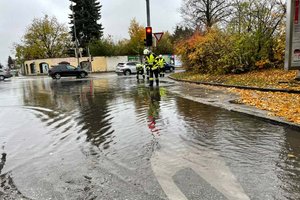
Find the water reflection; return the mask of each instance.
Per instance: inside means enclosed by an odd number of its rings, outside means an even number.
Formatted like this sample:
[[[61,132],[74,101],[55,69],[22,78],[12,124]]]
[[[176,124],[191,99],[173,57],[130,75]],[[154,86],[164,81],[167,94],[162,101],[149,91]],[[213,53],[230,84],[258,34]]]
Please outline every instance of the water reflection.
[[[173,95],[166,95],[166,90],[172,91],[172,87],[147,88],[144,83],[136,84],[136,79],[107,77],[93,80],[85,80],[63,79],[59,81],[55,81],[48,79],[25,80],[21,88],[23,92],[22,101],[24,108],[35,115],[43,129],[37,129],[51,138],[38,149],[53,145],[57,146],[49,148],[52,152],[60,143],[61,147],[60,152],[73,152],[72,146],[89,147],[95,150],[98,155],[104,152],[106,157],[110,159],[105,166],[98,164],[99,170],[106,167],[107,171],[115,168],[115,174],[122,173],[121,180],[129,180],[128,172],[137,179],[141,179],[145,173],[144,169],[147,168],[146,177],[151,176],[152,172],[149,166],[149,157],[158,152],[167,154],[166,159],[160,159],[162,163],[167,163],[168,155],[174,155],[174,161],[178,158],[182,159],[182,163],[187,163],[187,155],[193,155],[189,161],[199,168],[201,161],[210,162],[214,164],[222,160],[238,180],[247,194],[251,194],[251,199],[300,199],[299,186],[300,178],[300,137],[296,131],[267,123],[260,120],[208,106]],[[85,162],[85,159],[78,158],[73,161],[77,166],[77,162]],[[32,160],[39,156],[44,155],[37,152]],[[156,141],[160,149],[153,148]],[[90,156],[89,148],[84,148]],[[158,171],[161,170],[161,165],[157,165]],[[24,118],[27,124],[32,122]],[[42,164],[37,164],[38,168],[42,168]],[[183,93],[188,91],[182,88]],[[290,153],[294,158],[288,157]],[[179,155],[178,152],[185,152]]]
[[[198,103],[179,98],[177,101],[177,108],[180,114],[183,115],[188,126],[188,134],[184,136],[186,142],[190,145],[212,149],[223,157],[232,170],[247,193],[252,194],[251,199],[300,199],[299,189],[300,175],[300,150],[299,146],[300,142],[300,135],[296,131],[280,126],[273,125],[252,117],[230,112],[220,109],[212,107],[204,106]],[[296,156],[289,158],[289,154]]]
[[[61,140],[65,139],[68,134],[79,134],[77,139],[80,139],[84,133],[85,134],[86,140],[97,146],[103,145],[104,150],[105,149],[109,148],[110,138],[114,131],[111,127],[111,123],[110,108],[108,104],[114,97],[113,93],[107,91],[109,90],[107,80],[103,80],[95,81],[95,86],[93,81],[85,80],[70,80],[54,81],[46,79],[42,79],[38,81],[28,81],[23,88],[24,104],[28,110],[29,109],[49,127],[54,130],[56,135],[62,134]]]
[[[159,117],[160,101],[160,88],[150,88],[149,91],[149,96],[150,98],[148,112],[148,126],[152,134],[156,134],[159,135],[159,130],[156,126],[156,121]]]
[[[6,160],[6,153],[2,153],[0,164],[0,174],[1,176],[1,172],[5,164]]]

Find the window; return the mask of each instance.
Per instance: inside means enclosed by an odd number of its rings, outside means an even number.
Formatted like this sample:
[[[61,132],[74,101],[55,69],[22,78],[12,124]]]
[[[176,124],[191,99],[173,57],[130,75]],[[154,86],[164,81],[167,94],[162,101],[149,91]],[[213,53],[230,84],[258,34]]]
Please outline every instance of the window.
[[[137,64],[134,62],[130,62],[126,65],[135,66]]]
[[[65,67],[69,70],[74,70],[76,68],[74,66],[68,65]]]
[[[58,66],[58,70],[66,70],[66,66]]]

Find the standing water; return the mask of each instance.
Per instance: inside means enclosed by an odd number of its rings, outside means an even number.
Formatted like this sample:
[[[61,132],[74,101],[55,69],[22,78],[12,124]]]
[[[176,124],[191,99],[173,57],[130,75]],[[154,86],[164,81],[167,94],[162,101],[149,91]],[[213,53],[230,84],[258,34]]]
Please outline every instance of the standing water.
[[[180,93],[186,94],[188,86],[175,84],[167,81],[163,82],[160,87],[148,88],[144,82],[137,84],[135,78],[121,77],[109,74],[86,80],[66,79],[55,81],[47,78],[16,79],[0,83],[0,144],[2,157],[0,164],[0,199],[154,199],[296,199],[300,199],[300,135],[297,131],[281,126],[268,123],[252,117],[232,112],[185,99]]]

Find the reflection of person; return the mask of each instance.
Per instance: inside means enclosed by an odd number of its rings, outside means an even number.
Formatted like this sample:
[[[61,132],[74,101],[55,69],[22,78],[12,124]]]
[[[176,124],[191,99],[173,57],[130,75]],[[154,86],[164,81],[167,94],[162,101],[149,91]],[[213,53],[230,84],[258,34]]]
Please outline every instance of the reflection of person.
[[[146,49],[144,51],[145,59],[145,63],[147,68],[148,66],[150,75],[149,80],[150,81],[149,86],[151,86],[152,88],[154,80],[154,75],[155,77],[157,87],[159,84],[159,76],[158,78],[159,71],[157,63],[156,65],[156,61],[155,57],[156,57],[150,50]]]
[[[160,92],[159,88],[150,88],[149,93],[150,100],[148,112],[148,126],[152,133],[156,133],[159,134],[159,129],[157,129],[156,124],[156,118],[157,120],[159,116],[160,102]]]
[[[1,173],[1,172],[5,164],[6,160],[6,153],[2,153],[2,155],[0,163],[0,175]]]

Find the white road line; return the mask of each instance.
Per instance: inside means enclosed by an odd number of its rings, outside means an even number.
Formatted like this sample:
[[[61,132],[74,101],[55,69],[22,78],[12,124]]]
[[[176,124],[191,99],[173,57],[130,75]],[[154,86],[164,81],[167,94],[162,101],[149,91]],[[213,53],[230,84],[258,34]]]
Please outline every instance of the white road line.
[[[155,152],[154,153],[151,159],[151,165],[155,175],[162,188],[170,200],[188,200],[185,196],[176,185],[172,178],[177,172],[183,169],[190,168],[192,169],[217,190],[230,200],[250,200],[237,180],[221,157],[215,152],[211,150],[207,149],[200,150],[195,148],[183,145],[173,144],[168,144],[167,147],[163,147]]]

